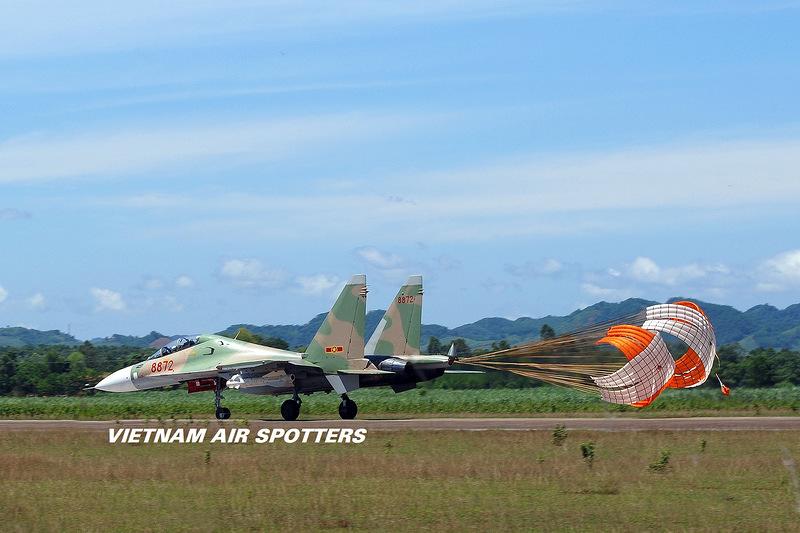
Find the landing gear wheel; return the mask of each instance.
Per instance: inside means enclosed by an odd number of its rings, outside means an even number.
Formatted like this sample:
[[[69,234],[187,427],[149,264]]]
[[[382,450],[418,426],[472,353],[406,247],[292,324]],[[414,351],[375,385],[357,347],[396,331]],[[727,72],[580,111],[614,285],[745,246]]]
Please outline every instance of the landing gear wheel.
[[[293,421],[297,419],[299,415],[300,411],[300,402],[296,400],[292,399],[287,399],[282,403],[281,408],[281,414],[284,420],[289,421]]]
[[[358,410],[357,405],[354,401],[350,399],[345,397],[342,401],[339,406],[339,414],[342,419],[350,420],[355,418]]]
[[[216,378],[215,383],[215,400],[216,418],[220,420],[225,420],[230,418],[231,413],[228,408],[222,407],[221,402],[223,398],[221,393],[225,386],[225,380],[220,378]]]

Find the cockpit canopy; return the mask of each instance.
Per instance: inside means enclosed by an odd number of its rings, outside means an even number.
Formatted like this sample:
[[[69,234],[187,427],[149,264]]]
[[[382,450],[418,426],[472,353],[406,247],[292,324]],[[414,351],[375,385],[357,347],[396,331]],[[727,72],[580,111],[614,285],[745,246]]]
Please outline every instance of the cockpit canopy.
[[[181,336],[172,340],[154,353],[147,360],[157,358],[177,352],[181,351],[197,344],[200,340],[200,336]]]

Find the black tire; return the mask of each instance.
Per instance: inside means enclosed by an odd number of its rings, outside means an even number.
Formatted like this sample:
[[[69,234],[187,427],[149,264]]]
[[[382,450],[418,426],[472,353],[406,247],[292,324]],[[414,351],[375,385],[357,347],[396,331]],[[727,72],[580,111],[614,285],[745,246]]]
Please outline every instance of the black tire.
[[[288,399],[283,402],[281,406],[281,414],[284,420],[289,421],[293,421],[297,419],[299,415],[300,411],[300,403],[292,399]]]
[[[223,407],[216,410],[216,418],[220,420],[225,420],[230,418],[231,414],[230,409]]]
[[[339,413],[341,418],[346,420],[350,420],[355,418],[357,414],[358,410],[357,405],[354,401],[350,399],[346,399],[341,402],[339,406]]]

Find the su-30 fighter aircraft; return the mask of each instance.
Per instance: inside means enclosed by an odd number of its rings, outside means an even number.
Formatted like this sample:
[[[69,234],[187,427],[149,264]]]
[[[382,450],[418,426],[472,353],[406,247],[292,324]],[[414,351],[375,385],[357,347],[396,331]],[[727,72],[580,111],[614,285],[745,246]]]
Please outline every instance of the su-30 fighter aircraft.
[[[230,388],[253,394],[270,395],[292,394],[291,398],[281,404],[281,415],[286,420],[294,420],[299,416],[301,404],[300,394],[335,391],[342,397],[338,412],[343,419],[354,419],[357,413],[357,404],[348,397],[348,393],[362,387],[391,386],[397,393],[414,388],[416,383],[441,376],[456,360],[453,346],[447,355],[420,355],[419,346],[421,326],[422,276],[411,276],[393,301],[368,343],[369,355],[365,356],[366,275],[355,275],[346,285],[305,352],[301,353],[262,346],[217,335],[202,335],[192,338],[182,337],[160,349],[146,360],[116,371],[98,383],[94,389],[111,392],[130,392],[187,383],[189,393],[213,390],[215,395],[216,418],[229,419],[231,411],[221,405],[223,389]]]

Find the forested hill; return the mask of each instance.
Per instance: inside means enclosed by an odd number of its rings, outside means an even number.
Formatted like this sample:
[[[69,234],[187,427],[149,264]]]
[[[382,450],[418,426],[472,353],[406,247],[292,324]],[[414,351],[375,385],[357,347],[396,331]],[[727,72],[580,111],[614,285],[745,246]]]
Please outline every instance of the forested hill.
[[[6,327],[0,329],[0,346],[22,347],[28,345],[72,345],[80,343],[76,338],[68,334],[63,333],[57,330],[43,331],[21,327]]]
[[[632,314],[656,302],[640,299],[629,299],[618,303],[601,302],[564,316],[548,316],[540,318],[525,317],[512,320],[501,318],[486,318],[454,328],[433,324],[423,324],[422,346],[426,346],[430,336],[435,336],[444,342],[456,338],[464,338],[472,347],[488,345],[495,341],[506,340],[512,344],[537,337],[542,325],[548,324],[558,333],[572,331],[597,323]],[[747,350],[762,347],[800,349],[800,303],[781,310],[768,305],[760,305],[743,312],[729,306],[698,302],[708,314],[715,327],[719,344],[739,343]],[[264,337],[278,337],[287,341],[290,346],[304,346],[308,344],[324,318],[325,314],[320,314],[304,325],[270,325],[234,324],[224,331],[230,333],[242,327]],[[16,327],[12,328],[0,328],[0,346],[10,346],[66,344],[79,344],[78,339],[58,331],[40,331]],[[165,336],[155,331],[143,337],[116,335],[91,341],[99,345],[140,347],[149,346]],[[382,309],[368,312],[366,329],[368,337],[384,313]]]
[[[548,324],[558,333],[573,331],[598,323],[633,314],[656,302],[633,298],[617,303],[601,302],[564,316],[549,316],[538,318],[523,317],[513,320],[496,317],[482,319],[472,323],[452,328],[434,324],[423,324],[421,346],[427,346],[429,337],[434,336],[445,342],[457,338],[463,338],[472,346],[487,346],[496,341],[505,340],[512,344],[537,338],[543,325]],[[782,310],[768,305],[760,305],[743,312],[729,306],[715,304],[694,300],[705,310],[715,327],[719,345],[737,343],[747,350],[763,347],[800,349],[800,303]],[[306,345],[311,339],[326,315],[320,314],[303,326],[277,325],[258,326],[245,324],[232,325],[227,331],[234,331],[241,326],[262,336],[280,337],[288,341],[291,346]],[[366,327],[368,337],[372,332],[383,314],[382,310],[368,312]],[[686,298],[674,298],[669,301],[676,301]]]

